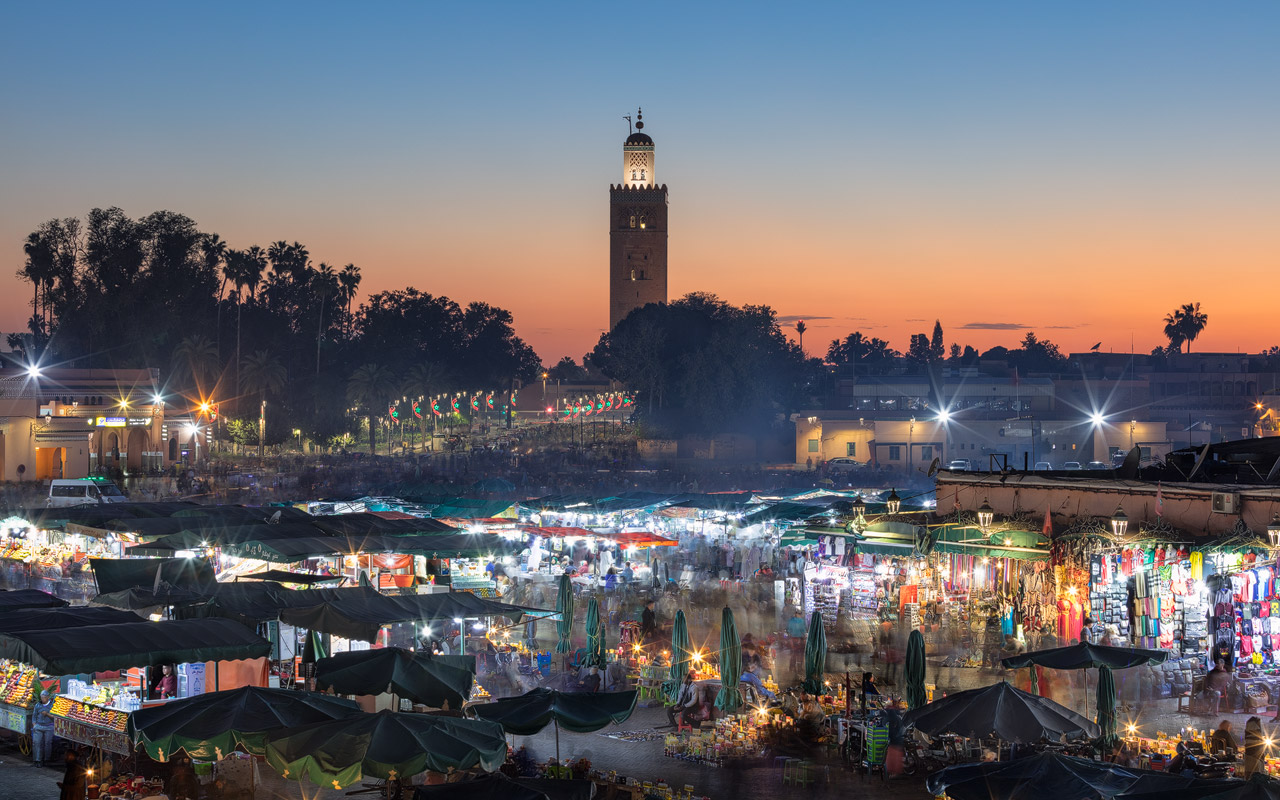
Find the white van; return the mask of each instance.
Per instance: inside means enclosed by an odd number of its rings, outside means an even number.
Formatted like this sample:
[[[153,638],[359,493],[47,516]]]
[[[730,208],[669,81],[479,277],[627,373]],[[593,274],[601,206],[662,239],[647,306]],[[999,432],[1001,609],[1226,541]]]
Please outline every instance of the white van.
[[[95,478],[82,478],[80,479],[55,479],[51,481],[47,506],[52,507],[63,507],[90,504],[121,503],[127,502],[127,496],[110,480]]]

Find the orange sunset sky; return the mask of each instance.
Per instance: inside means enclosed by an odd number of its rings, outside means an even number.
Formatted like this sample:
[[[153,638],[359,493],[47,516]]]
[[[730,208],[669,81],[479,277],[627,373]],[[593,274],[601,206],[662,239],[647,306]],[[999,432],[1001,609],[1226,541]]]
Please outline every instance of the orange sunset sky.
[[[1102,341],[1104,350],[1145,352],[1162,342],[1162,316],[1181,302],[1199,301],[1210,320],[1194,350],[1257,350],[1280,344],[1273,313],[1280,256],[1280,121],[1275,88],[1280,72],[1280,6],[1259,1],[1217,6],[1174,2],[1123,4],[819,4],[804,8],[734,5],[735,13],[654,2],[640,28],[624,6],[379,7],[224,5],[211,16],[194,8],[115,9],[91,4],[9,8],[3,32],[0,137],[0,330],[18,330],[29,313],[30,288],[11,275],[22,266],[22,238],[43,220],[116,204],[135,217],[163,208],[183,212],[236,248],[283,239],[304,242],[317,262],[360,265],[366,292],[411,285],[464,303],[478,298],[514,311],[517,330],[547,362],[588,352],[607,323],[608,185],[619,180],[626,115],[641,104],[657,149],[657,179],[670,187],[670,294],[709,290],[734,303],[769,303],[785,321],[807,320],[806,350],[820,355],[830,340],[858,329],[905,350],[909,336],[942,321],[948,343],[1013,346],[1029,328],[1074,352]]]

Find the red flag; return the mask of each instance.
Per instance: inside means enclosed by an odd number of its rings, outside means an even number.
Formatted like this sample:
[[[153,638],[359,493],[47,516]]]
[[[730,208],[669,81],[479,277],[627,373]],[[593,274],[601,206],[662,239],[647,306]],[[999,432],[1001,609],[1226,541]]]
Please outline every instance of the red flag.
[[[1163,500],[1161,483],[1158,481],[1155,503],[1155,512],[1158,518],[1163,516]]]
[[[1047,505],[1042,531],[1043,535],[1048,539],[1052,539],[1053,530],[1052,525],[1050,508]]]

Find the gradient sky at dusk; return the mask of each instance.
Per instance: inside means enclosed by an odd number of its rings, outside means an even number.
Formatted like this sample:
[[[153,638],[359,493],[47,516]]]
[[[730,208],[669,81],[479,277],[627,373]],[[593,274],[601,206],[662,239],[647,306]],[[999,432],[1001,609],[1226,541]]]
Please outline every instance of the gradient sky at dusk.
[[[1103,340],[1103,350],[1149,349],[1162,341],[1162,316],[1177,304],[1199,300],[1211,319],[1195,350],[1254,350],[1280,344],[1274,313],[1280,251],[1280,2],[730,3],[377,3],[365,4],[7,3],[0,20],[0,330],[18,330],[29,313],[30,288],[15,278],[25,235],[44,219],[116,204],[135,217],[163,208],[186,213],[237,248],[282,239],[306,243],[314,261],[361,266],[366,291],[412,286],[464,302],[479,298],[508,308],[546,363],[590,350],[607,322],[607,185],[619,179],[625,115],[641,104],[657,149],[657,178],[671,188],[671,295],[710,290],[735,303],[770,303],[785,319],[806,318],[809,353],[856,328],[905,349],[908,337],[941,319],[949,342],[1012,346],[1029,327],[1074,351]]]

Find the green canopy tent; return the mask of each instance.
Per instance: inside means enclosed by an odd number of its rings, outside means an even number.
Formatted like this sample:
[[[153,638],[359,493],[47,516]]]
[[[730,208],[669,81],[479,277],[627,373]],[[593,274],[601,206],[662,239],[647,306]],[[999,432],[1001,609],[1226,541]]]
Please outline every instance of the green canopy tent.
[[[815,610],[811,615],[809,629],[806,636],[804,657],[805,677],[803,684],[803,690],[811,694],[823,694],[825,665],[827,650],[826,636],[820,611]]]
[[[128,728],[130,739],[153,759],[164,763],[181,749],[194,759],[205,761],[220,760],[236,749],[258,756],[265,755],[265,733],[276,728],[329,721],[361,713],[357,703],[342,698],[288,689],[246,687],[234,690],[214,692],[171,701],[159,706],[141,709],[129,715]]]
[[[721,681],[721,687],[715,699],[715,706],[729,714],[737,712],[743,705],[743,699],[739,686],[741,675],[741,643],[737,633],[732,610],[726,606],[722,612],[722,622],[720,634],[719,669]]]
[[[316,686],[321,689],[331,689],[340,694],[373,695],[387,692],[430,707],[458,709],[470,698],[476,669],[475,657],[468,655],[436,655],[399,648],[390,647],[341,653],[316,661]]]
[[[401,780],[428,770],[441,772],[479,768],[487,772],[495,771],[505,760],[507,745],[500,725],[491,722],[434,715],[382,711],[374,714],[360,714],[332,721],[278,729],[266,735],[266,760],[282,777],[301,781],[304,777],[319,785],[339,790],[366,777]]]
[[[681,609],[676,612],[672,629],[671,662],[669,673],[669,680],[664,688],[671,701],[675,702],[679,694],[680,688],[690,668],[692,658],[691,645],[685,612]]]
[[[924,639],[920,630],[913,629],[908,638],[904,667],[904,675],[906,682],[906,698],[910,710],[923,707],[927,701],[927,695],[925,687],[926,656]]]
[[[574,607],[574,596],[570,577],[566,575],[561,575],[557,598],[556,611],[559,616],[557,623],[557,631],[559,638],[556,647],[556,653],[565,654],[565,668],[567,669],[568,654],[572,651],[571,636]]]
[[[594,594],[589,600],[586,613],[587,651],[586,665],[604,669],[603,650],[601,643],[601,638],[603,631],[601,624],[598,601]]]
[[[621,723],[630,717],[635,707],[638,694],[635,690],[623,692],[567,693],[547,688],[538,688],[520,696],[500,700],[490,703],[471,706],[469,711],[481,719],[499,723],[507,733],[528,736],[538,733],[549,724],[554,724],[556,729],[557,760],[559,760],[559,731],[561,727],[574,732],[586,733],[597,731],[612,723]]]
[[[1170,653],[1161,650],[1119,647],[1080,642],[1067,646],[1029,652],[1001,659],[1002,666],[1012,669],[1030,667],[1041,666],[1054,669],[1071,670],[1082,670],[1093,668],[1125,669],[1137,666],[1163,663]],[[1113,679],[1110,704],[1113,709],[1115,704]],[[1088,698],[1086,693],[1085,697],[1086,713]]]

